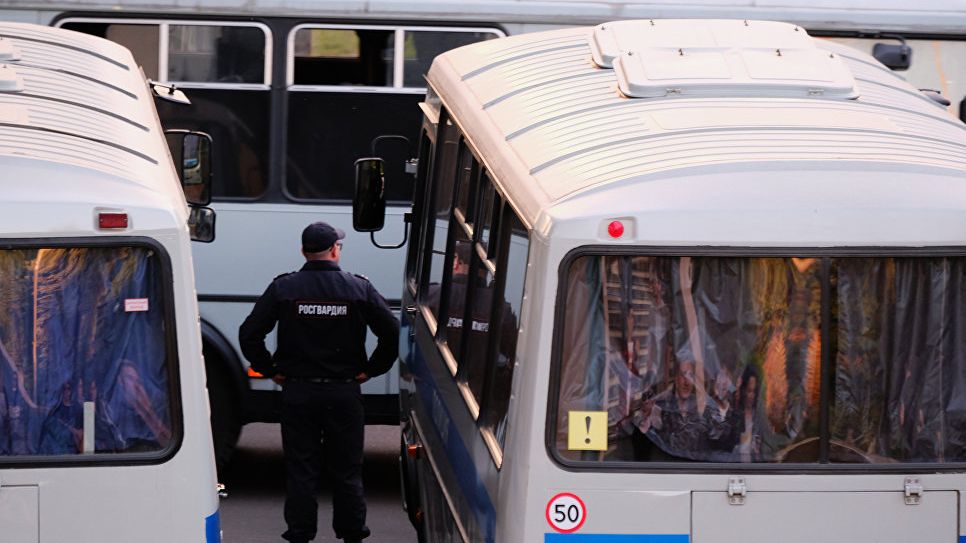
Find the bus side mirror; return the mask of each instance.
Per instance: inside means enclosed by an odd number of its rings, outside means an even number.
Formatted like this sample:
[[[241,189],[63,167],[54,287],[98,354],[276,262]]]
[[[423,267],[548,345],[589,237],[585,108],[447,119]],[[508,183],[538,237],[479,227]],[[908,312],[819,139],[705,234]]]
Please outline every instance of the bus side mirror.
[[[381,230],[384,226],[386,209],[384,162],[382,158],[362,158],[355,161],[355,191],[353,201],[353,228],[360,232],[373,232]]]
[[[962,122],[966,123],[966,98],[964,98],[959,104],[959,118]]]
[[[187,204],[205,206],[211,202],[211,182],[212,178],[211,155],[212,139],[208,134],[195,131],[172,130],[164,132],[166,137],[174,163],[178,171]]]
[[[910,46],[903,43],[897,45],[893,44],[878,43],[874,44],[873,50],[872,54],[877,60],[889,68],[896,71],[908,70],[911,64],[912,51]]]
[[[215,238],[215,221],[216,213],[210,208],[204,207],[190,206],[189,211],[188,225],[191,240],[207,243],[212,242]]]

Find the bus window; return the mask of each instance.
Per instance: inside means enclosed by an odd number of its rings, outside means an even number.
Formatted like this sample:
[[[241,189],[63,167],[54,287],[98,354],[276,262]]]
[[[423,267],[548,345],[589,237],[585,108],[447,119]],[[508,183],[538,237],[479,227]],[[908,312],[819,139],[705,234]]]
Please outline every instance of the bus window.
[[[393,85],[394,30],[390,28],[377,30],[365,29],[316,28],[310,27],[296,30],[294,41],[294,85],[335,85],[384,87]]]
[[[439,295],[429,296],[435,284],[437,293],[443,278],[446,245],[453,199],[453,179],[455,178],[457,157],[461,146],[458,128],[447,119],[442,125],[441,148],[437,149],[433,186],[432,201],[424,240],[425,244],[423,251],[425,264],[428,268],[424,274],[428,281],[428,287],[422,297],[420,303],[430,308],[437,322],[440,322],[438,312]]]
[[[963,339],[966,332],[966,258],[839,258],[832,261],[835,285],[831,311],[835,317],[834,392],[830,414],[830,462],[960,462],[966,459],[966,413],[962,406],[966,383],[963,378],[966,356]]]
[[[265,192],[268,180],[269,122],[269,60],[267,55],[269,40],[267,26],[251,23],[180,24],[162,20],[127,23],[121,18],[114,19],[72,18],[63,20],[63,28],[103,37],[129,47],[148,78],[164,81],[177,81],[193,103],[190,107],[163,101],[156,103],[164,128],[194,130],[210,133],[221,148],[233,150],[214,155],[212,193],[214,199],[237,198],[255,199]],[[166,49],[162,50],[161,29],[166,29]],[[158,76],[162,69],[167,77]]]
[[[225,26],[177,25],[171,24],[169,29],[168,72],[167,80],[177,82],[244,83],[264,84],[265,48],[265,36],[260,29],[252,27]]]
[[[516,363],[516,346],[523,300],[529,245],[527,230],[507,205],[506,211],[509,234],[503,239],[508,239],[506,255],[499,272],[503,285],[502,309],[495,309],[502,314],[494,313],[494,319],[499,318],[498,326],[491,327],[491,333],[500,335],[491,339],[490,348],[494,355],[490,356],[489,380],[486,390],[486,398],[483,404],[483,425],[492,430],[500,446],[505,445],[507,413],[513,374]]]
[[[152,250],[143,247],[47,248],[0,250],[0,423],[0,463],[6,457],[70,455],[84,453],[155,453],[173,446],[175,435],[169,341],[160,257]]]
[[[966,261],[962,258],[746,258],[627,256],[587,256],[574,259],[567,278],[558,420],[558,452],[571,460],[845,463],[933,462],[962,461],[966,456],[965,421],[955,401],[966,385],[959,377],[966,358],[960,339],[966,332],[964,293],[966,286]],[[567,451],[566,422],[569,411],[606,411],[608,415],[608,450],[599,452]],[[823,396],[821,383],[823,348],[830,352],[830,390]],[[819,412],[829,411],[828,428],[821,428]],[[830,330],[829,338],[822,338],[823,326]],[[831,301],[823,308],[823,291]]]
[[[453,29],[444,31],[432,30],[405,30],[405,40],[403,82],[403,87],[425,87],[424,75],[429,71],[432,60],[440,53],[468,44],[500,37],[494,31],[469,31]]]

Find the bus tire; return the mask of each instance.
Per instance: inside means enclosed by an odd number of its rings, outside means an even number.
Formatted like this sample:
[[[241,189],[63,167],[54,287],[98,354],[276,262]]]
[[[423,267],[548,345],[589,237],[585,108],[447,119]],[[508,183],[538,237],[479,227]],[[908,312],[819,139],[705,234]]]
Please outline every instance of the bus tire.
[[[204,356],[206,363],[207,383],[209,402],[211,413],[210,419],[212,431],[212,438],[219,481],[226,481],[228,469],[240,435],[241,427],[240,398],[230,376],[216,353],[206,345],[204,349]]]

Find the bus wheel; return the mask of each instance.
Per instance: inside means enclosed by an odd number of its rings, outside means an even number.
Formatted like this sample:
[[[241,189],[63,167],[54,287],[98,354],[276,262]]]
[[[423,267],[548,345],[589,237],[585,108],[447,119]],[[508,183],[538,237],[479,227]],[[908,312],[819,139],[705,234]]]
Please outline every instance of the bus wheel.
[[[207,345],[204,350],[204,357],[206,362],[207,384],[211,416],[212,439],[219,481],[224,482],[227,478],[229,465],[239,438],[241,427],[240,399],[232,384],[230,377],[217,355],[211,352]]]

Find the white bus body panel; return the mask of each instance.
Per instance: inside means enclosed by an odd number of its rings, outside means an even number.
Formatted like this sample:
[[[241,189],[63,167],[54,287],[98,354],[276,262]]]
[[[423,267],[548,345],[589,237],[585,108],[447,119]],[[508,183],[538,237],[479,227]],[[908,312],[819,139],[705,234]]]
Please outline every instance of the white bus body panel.
[[[630,99],[620,96],[613,71],[594,68],[588,44],[591,28],[513,37],[466,47],[438,57],[428,80],[522,219],[532,226],[525,299],[507,437],[497,494],[493,498],[497,516],[495,541],[566,541],[548,526],[548,501],[559,492],[577,493],[586,504],[586,522],[579,532],[590,541],[625,541],[621,535],[663,542],[710,541],[954,541],[965,519],[957,500],[966,487],[966,475],[955,473],[915,473],[924,491],[919,505],[905,504],[907,473],[751,473],[735,464],[747,490],[745,505],[728,504],[729,474],[688,472],[689,464],[674,471],[607,472],[564,469],[552,459],[547,440],[549,380],[560,264],[572,250],[584,246],[792,248],[851,247],[966,247],[966,128],[868,56],[832,43],[818,42],[816,46],[843,58],[856,79],[857,100],[759,97]],[[620,219],[627,229],[618,240],[607,235],[607,224]],[[812,511],[827,514],[817,526]]]
[[[59,29],[1,23],[0,36],[22,51],[24,64],[77,70],[70,57],[76,55],[88,64],[79,66],[93,82],[76,81],[72,88],[57,87],[60,77],[56,71],[24,69],[27,93],[0,93],[0,112],[5,105],[22,108],[29,127],[0,126],[0,240],[29,241],[43,246],[45,240],[136,238],[150,240],[163,248],[171,264],[173,303],[179,387],[173,422],[180,420],[182,438],[165,462],[146,464],[42,466],[23,456],[26,466],[10,470],[0,463],[0,541],[22,542],[199,541],[212,541],[212,519],[217,522],[216,484],[189,234],[187,226],[188,211],[148,89],[128,50],[111,42]],[[86,109],[30,98],[26,94],[43,97],[66,93],[83,103],[104,88],[95,81],[105,81],[130,94],[131,100],[106,99],[95,106],[114,115],[97,115]],[[129,227],[108,231],[97,229],[97,212],[106,210],[128,213]],[[108,145],[79,139],[70,134],[99,138]],[[7,69],[22,69],[14,62]]]

